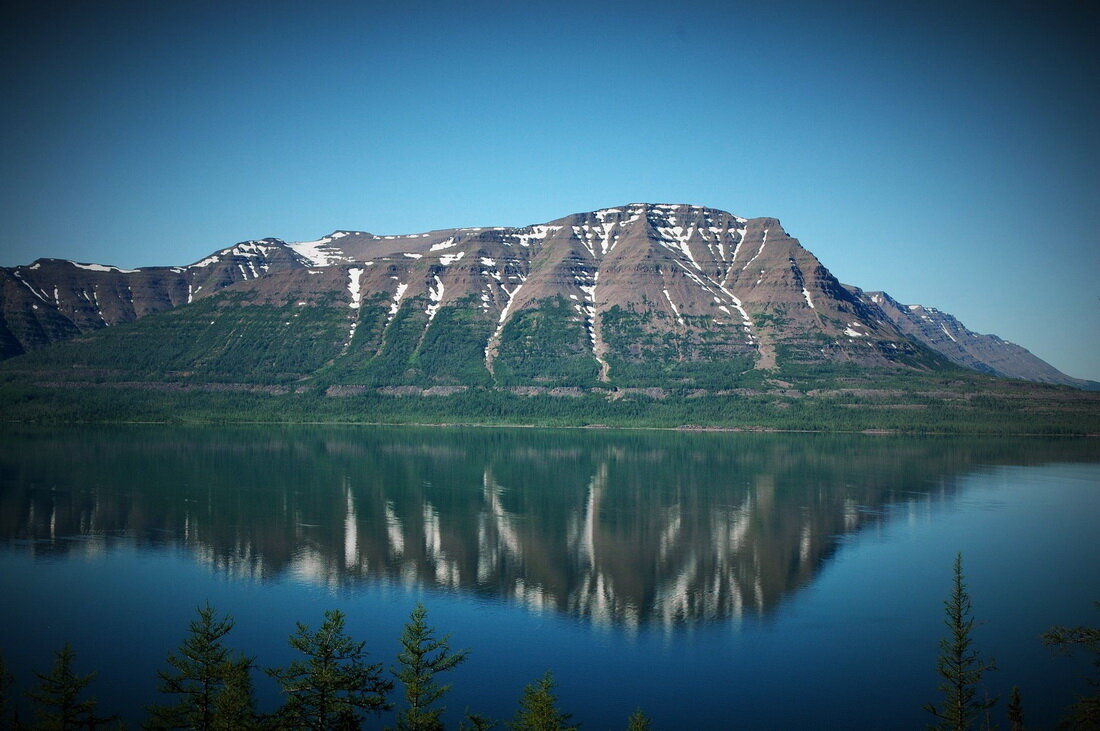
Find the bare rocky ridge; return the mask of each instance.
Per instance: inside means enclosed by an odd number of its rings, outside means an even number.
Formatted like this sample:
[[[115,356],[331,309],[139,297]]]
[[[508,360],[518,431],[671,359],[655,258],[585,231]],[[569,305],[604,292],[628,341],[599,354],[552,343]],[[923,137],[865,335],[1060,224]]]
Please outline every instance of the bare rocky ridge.
[[[1091,382],[1066,375],[1019,345],[1006,341],[995,335],[980,334],[970,330],[950,314],[922,305],[903,305],[884,292],[863,292],[851,288],[868,306],[876,307],[902,332],[942,354],[954,363],[964,367],[998,376],[1085,388],[1095,386]]]
[[[186,267],[157,267],[134,270],[45,259],[27,266],[0,269],[0,358],[219,295],[244,306],[328,308],[339,332],[323,345],[333,351],[326,363],[350,385],[361,381],[368,370],[400,369],[430,351],[437,360],[467,358],[476,344],[477,369],[502,386],[568,387],[576,384],[546,372],[569,364],[576,380],[644,387],[658,383],[621,380],[639,364],[661,365],[666,373],[693,363],[715,363],[734,370],[771,370],[834,362],[877,367],[937,367],[935,351],[964,366],[998,374],[1062,383],[1035,369],[1030,377],[995,369],[1000,339],[986,341],[984,355],[966,362],[898,308],[842,284],[774,218],[746,219],[706,207],[640,203],[567,216],[547,223],[518,228],[462,228],[398,236],[339,230],[317,241],[288,243],[275,239],[242,242]],[[420,374],[428,386],[458,382],[451,373]]]
[[[55,259],[39,259],[27,266],[0,269],[0,358],[9,357],[84,333],[127,322],[209,296],[233,284],[283,271],[306,268],[310,263],[279,240],[266,239],[238,243],[186,267],[152,267],[128,270],[109,265],[87,264]]]

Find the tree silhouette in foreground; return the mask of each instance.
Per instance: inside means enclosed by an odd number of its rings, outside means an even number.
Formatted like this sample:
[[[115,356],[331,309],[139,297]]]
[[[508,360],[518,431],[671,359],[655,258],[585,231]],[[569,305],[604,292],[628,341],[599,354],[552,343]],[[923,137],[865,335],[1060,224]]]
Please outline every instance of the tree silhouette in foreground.
[[[116,717],[98,717],[94,712],[98,702],[93,698],[79,698],[83,692],[96,676],[95,672],[81,676],[74,673],[72,665],[75,654],[70,644],[66,643],[55,655],[54,665],[48,673],[34,673],[40,681],[38,688],[26,692],[26,696],[34,702],[37,721],[33,728],[54,730],[81,729],[93,729],[98,725],[113,721]]]
[[[628,719],[628,724],[627,731],[649,731],[650,727],[650,720],[646,714],[639,707],[631,715]]]
[[[938,687],[944,694],[943,705],[938,708],[932,704],[924,706],[939,722],[931,728],[957,731],[969,729],[978,718],[995,704],[996,698],[976,698],[983,673],[995,669],[995,663],[983,661],[974,646],[971,634],[975,621],[972,616],[972,603],[964,583],[961,554],[957,554],[954,564],[953,590],[949,599],[944,602],[946,617],[944,621],[949,631],[948,635],[940,640],[941,653],[937,662],[937,671],[943,681]]]
[[[1076,648],[1081,648],[1093,654],[1095,666],[1100,676],[1100,628],[1082,626],[1069,628],[1055,626],[1043,635],[1044,643],[1063,653],[1069,653]],[[1063,724],[1066,728],[1077,729],[1100,729],[1100,678],[1087,678],[1086,682],[1090,685],[1093,691],[1091,695],[1079,695],[1074,703],[1069,707],[1067,716]],[[1100,610],[1100,601],[1096,606]]]
[[[510,726],[514,731],[571,731],[579,726],[568,724],[571,714],[561,712],[557,707],[557,699],[553,692],[554,683],[552,673],[548,671],[536,684],[527,685],[519,702],[519,708]]]
[[[1017,685],[1012,687],[1007,706],[1007,712],[1011,731],[1024,731],[1024,717],[1019,689]]]
[[[253,662],[251,658],[242,657],[227,662],[224,672],[224,685],[215,698],[213,720],[211,728],[215,731],[248,731],[260,727],[256,711],[254,692],[251,676]]]
[[[323,625],[314,633],[305,625],[298,623],[296,633],[290,636],[289,644],[306,656],[306,660],[296,660],[286,667],[269,669],[267,673],[279,682],[287,698],[274,719],[279,728],[302,729],[332,729],[359,728],[368,713],[377,713],[392,707],[385,699],[394,684],[381,678],[382,664],[365,664],[364,641],[356,642],[344,632],[344,614],[338,610],[325,611]]]
[[[450,685],[440,685],[435,682],[435,675],[453,668],[465,660],[469,650],[463,650],[452,653],[449,648],[449,635],[439,639],[434,638],[434,630],[426,624],[427,609],[420,603],[415,607],[400,639],[401,649],[396,657],[400,666],[392,671],[405,688],[405,697],[409,707],[397,714],[397,727],[398,731],[436,731],[443,728],[440,716],[445,709],[441,707],[431,708],[449,689]]]
[[[218,618],[214,609],[208,602],[204,607],[197,608],[197,617],[189,623],[189,633],[175,653],[170,653],[166,659],[170,669],[158,671],[159,684],[158,689],[163,694],[178,696],[178,702],[149,706],[150,719],[146,723],[147,728],[156,729],[190,728],[204,731],[214,727],[218,710],[216,706],[219,695],[225,691],[228,674],[235,663],[251,667],[252,660],[244,658],[234,660],[222,640],[234,626],[234,620],[229,616]]]

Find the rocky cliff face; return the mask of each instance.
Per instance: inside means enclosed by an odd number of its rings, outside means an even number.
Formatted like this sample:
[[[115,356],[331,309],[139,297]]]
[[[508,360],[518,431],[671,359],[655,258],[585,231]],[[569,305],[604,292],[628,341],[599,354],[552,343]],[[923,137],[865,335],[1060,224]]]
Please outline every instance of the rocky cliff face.
[[[524,228],[465,228],[393,237],[341,230],[316,241],[292,243],[271,239],[239,243],[190,266],[132,270],[43,259],[29,266],[0,270],[0,355],[9,356],[156,313],[174,312],[173,318],[126,335],[126,347],[103,340],[113,357],[149,337],[157,352],[172,352],[171,362],[145,358],[147,372],[202,374],[219,380],[262,372],[277,380],[309,378],[320,373],[333,384],[446,386],[468,384],[542,388],[688,386],[719,389],[752,372],[782,373],[828,365],[924,369],[945,367],[938,341],[915,334],[913,324],[871,296],[844,286],[774,218],[746,219],[703,206],[636,204],[573,215]],[[179,339],[178,347],[162,348],[165,337]]]

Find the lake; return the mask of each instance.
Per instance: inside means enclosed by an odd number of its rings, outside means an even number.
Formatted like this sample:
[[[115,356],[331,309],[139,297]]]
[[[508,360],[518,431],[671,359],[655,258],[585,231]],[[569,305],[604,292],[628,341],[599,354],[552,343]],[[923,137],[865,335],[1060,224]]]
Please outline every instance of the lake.
[[[402,627],[418,600],[427,606],[429,623],[472,654],[452,675],[447,717],[453,726],[464,709],[510,720],[524,685],[553,670],[561,706],[587,729],[625,728],[627,716],[640,705],[658,728],[921,728],[931,719],[921,706],[939,700],[935,668],[954,556],[960,551],[978,625],[974,635],[979,650],[999,666],[985,678],[1001,722],[1009,688],[1019,685],[1029,725],[1050,727],[1091,670],[1090,657],[1054,657],[1038,638],[1049,626],[1100,624],[1100,440],[443,428],[133,426],[59,429],[8,428],[0,433],[0,650],[24,691],[66,640],[76,648],[77,672],[100,672],[92,688],[102,711],[119,712],[136,727],[147,703],[158,702],[155,673],[183,638],[196,607],[208,601],[237,620],[227,641],[269,668],[293,659],[286,639],[299,621],[316,628],[327,608],[346,612],[349,632],[364,641],[373,661],[393,664]],[[272,680],[255,677],[262,711],[279,702]]]

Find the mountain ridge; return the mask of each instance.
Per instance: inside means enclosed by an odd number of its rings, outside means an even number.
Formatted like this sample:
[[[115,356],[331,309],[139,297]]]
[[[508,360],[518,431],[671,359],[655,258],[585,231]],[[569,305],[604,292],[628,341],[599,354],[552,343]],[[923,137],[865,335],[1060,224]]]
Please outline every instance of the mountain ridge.
[[[30,265],[0,269],[0,357],[8,358],[210,298],[272,308],[326,307],[330,357],[321,361],[332,377],[355,383],[450,385],[470,382],[556,387],[611,385],[642,387],[702,378],[698,371],[712,366],[731,378],[748,371],[778,372],[825,363],[881,368],[936,368],[936,356],[983,373],[1079,386],[1089,383],[1066,376],[1021,348],[993,336],[979,336],[934,308],[906,309],[884,293],[866,292],[840,283],[814,255],[770,217],[748,219],[702,205],[638,203],[563,216],[547,223],[520,227],[466,227],[403,235],[383,235],[340,229],[313,241],[289,243],[275,237],[238,242],[189,265],[131,269],[40,258]],[[463,344],[463,367],[472,372],[474,349],[484,373],[473,377],[429,372],[415,364],[424,353],[454,351],[454,341]],[[933,314],[947,338],[919,319]],[[409,378],[386,376],[386,368],[411,370]],[[564,366],[565,376],[544,372],[552,367]]]

